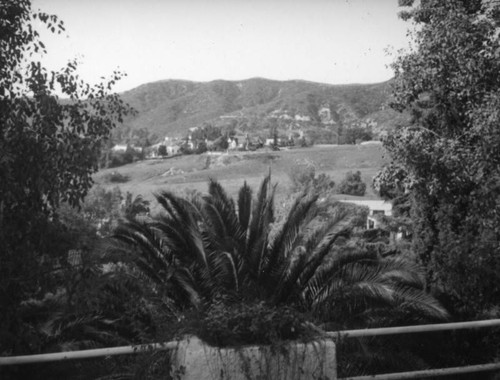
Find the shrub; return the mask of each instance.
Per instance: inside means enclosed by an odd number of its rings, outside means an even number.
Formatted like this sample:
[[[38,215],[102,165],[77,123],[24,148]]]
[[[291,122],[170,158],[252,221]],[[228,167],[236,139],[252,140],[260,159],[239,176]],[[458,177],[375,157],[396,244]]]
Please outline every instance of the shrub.
[[[310,163],[306,163],[304,164],[295,166],[288,174],[292,184],[292,191],[294,192],[306,190],[312,190],[319,194],[323,194],[327,193],[334,188],[335,184],[331,177],[323,173],[316,176],[316,170],[314,165]]]
[[[195,148],[195,153],[197,154],[201,154],[207,152],[208,150],[208,149],[207,145],[205,141],[200,141],[198,144],[196,150]]]
[[[215,302],[208,310],[201,321],[200,328],[197,334],[201,339],[214,346],[233,346],[249,344],[275,344],[281,341],[301,338],[314,337],[314,332],[306,327],[306,317],[289,306],[272,306],[262,302],[241,302]]]
[[[186,155],[190,155],[194,153],[193,149],[192,149],[186,144],[182,144],[179,150],[181,154]]]
[[[128,181],[129,181],[129,177],[120,173],[116,171],[113,171],[113,172],[107,175],[106,176],[105,178],[107,182],[116,183],[124,183]]]
[[[342,194],[361,196],[365,195],[366,188],[366,184],[362,181],[361,177],[361,173],[362,172],[358,171],[354,173],[350,171],[346,174],[344,179],[339,185],[338,192]]]
[[[142,158],[142,154],[129,147],[125,152],[114,152],[110,154],[108,165],[109,168],[117,167],[125,165],[133,162]]]
[[[159,145],[158,150],[158,155],[162,156],[163,157],[164,157],[168,155],[166,146],[164,145]]]
[[[288,174],[292,184],[293,191],[299,191],[309,187],[314,179],[315,175],[315,167],[310,164],[301,164],[303,165],[298,165],[293,168]]]
[[[325,193],[329,191],[334,189],[335,185],[335,183],[329,175],[322,173],[314,178],[313,181],[313,188],[319,193]]]

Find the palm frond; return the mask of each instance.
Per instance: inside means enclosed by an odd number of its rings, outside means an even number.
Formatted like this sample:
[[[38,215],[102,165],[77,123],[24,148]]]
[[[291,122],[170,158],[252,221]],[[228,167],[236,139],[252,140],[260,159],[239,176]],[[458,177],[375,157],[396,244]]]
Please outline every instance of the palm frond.
[[[304,193],[295,199],[288,215],[285,219],[285,222],[274,238],[269,244],[269,249],[265,252],[268,254],[264,258],[264,263],[262,269],[264,278],[269,275],[271,271],[275,271],[277,276],[279,276],[283,279],[285,275],[282,268],[286,258],[292,250],[303,228],[315,215],[314,210],[314,206],[318,196]],[[272,286],[273,280],[270,281],[269,285]]]
[[[196,282],[181,263],[186,256],[180,253],[190,248],[186,243],[181,231],[170,227],[174,226],[166,216],[157,222],[145,223],[129,219],[117,228],[112,238],[115,249],[126,249],[126,247],[136,247],[138,253],[133,257],[133,261],[143,276],[157,285],[159,289],[170,294],[180,304],[190,304],[196,307],[200,302],[200,297],[196,288]],[[189,264],[189,260],[183,262]]]
[[[427,319],[441,320],[445,320],[449,318],[449,314],[445,308],[433,297],[429,294],[421,289],[417,289],[413,287],[405,286],[398,286],[396,289],[395,297],[398,304],[398,308],[405,310],[408,314],[421,316]]]
[[[196,308],[200,307],[201,299],[200,292],[197,285],[198,285],[196,280],[189,269],[184,267],[180,267],[175,269],[174,275],[171,277],[171,281],[169,283],[170,286],[168,290],[172,298],[178,301],[182,304],[188,304]]]
[[[311,252],[315,250],[322,242],[329,233],[337,228],[338,224],[348,215],[338,212],[333,212],[327,220],[322,221],[314,226],[314,227],[308,230],[306,235],[305,235],[302,243],[307,252]]]
[[[217,209],[220,222],[224,225],[227,235],[233,238],[237,237],[239,239],[241,232],[241,230],[236,212],[234,200],[230,198],[222,187],[217,181],[210,180],[209,187],[209,195],[211,196],[206,198],[207,203],[213,205]]]
[[[351,231],[351,218],[343,218],[335,223],[334,228],[325,236],[317,247],[313,251],[310,255],[307,262],[304,266],[303,272],[299,278],[299,281],[303,290],[309,281],[314,275],[318,269],[324,262],[325,257],[327,256],[333,246],[340,237],[345,237],[349,235]]]
[[[297,282],[303,270],[304,266],[307,261],[307,251],[301,246],[296,248],[287,262],[287,266],[283,271],[277,286],[273,290],[273,302],[277,304],[283,303],[289,301],[291,298],[300,296],[300,289],[297,285]]]
[[[423,319],[443,319],[447,316],[446,312],[433,297],[425,293],[418,272],[414,272],[410,265],[405,269],[403,260],[389,260],[376,258],[371,254],[366,255],[354,254],[332,262],[329,267],[325,268],[314,276],[309,283],[304,295],[308,303],[315,313],[323,319],[337,319],[338,324],[349,320],[354,321],[363,314],[372,316],[376,316],[376,310],[406,310],[407,314],[416,313]]]
[[[166,251],[162,240],[151,224],[130,219],[116,228],[115,232],[108,241],[112,244],[114,244],[115,249],[125,251],[129,247],[133,247],[139,249],[158,270],[163,271],[170,261],[171,262],[172,258]]]
[[[270,177],[268,176],[263,179],[252,213],[252,216],[248,230],[246,249],[245,254],[247,263],[251,271],[259,276],[263,265],[264,250],[267,244],[267,240],[270,228],[270,224],[274,221],[274,198],[276,186],[271,187],[270,182]]]
[[[242,230],[246,232],[248,228],[250,221],[251,215],[252,195],[252,191],[245,181],[243,186],[240,188],[238,196],[238,217],[240,225]]]
[[[165,242],[177,256],[184,256],[189,258],[189,260],[198,261],[201,265],[208,266],[207,260],[202,238],[196,218],[198,214],[195,206],[187,200],[178,197],[170,192],[164,191],[156,195],[158,201],[167,212],[167,217],[160,218],[160,221],[153,225],[163,232],[162,238]]]
[[[229,269],[231,269],[227,272],[230,273],[232,278],[232,284],[229,284],[229,286],[233,285],[235,291],[238,292],[240,287],[240,283],[237,266],[234,260],[232,255],[226,252],[222,252],[221,255],[227,259],[229,265]]]
[[[352,283],[347,283],[338,277],[328,282],[315,296],[313,301],[310,305],[311,309],[316,317],[324,322],[334,322],[338,325],[342,325],[346,327],[354,327],[359,321],[356,317],[363,311],[371,311],[367,314],[372,316],[372,311],[377,308],[381,308],[385,310],[391,309],[395,301],[394,294],[394,289],[389,284],[367,281]]]
[[[242,249],[245,243],[245,232],[240,228],[238,219],[234,209],[228,208],[226,204],[211,197],[206,197],[203,209],[204,218],[203,219],[204,232],[209,236],[207,243],[215,247],[220,250],[234,252],[232,251]]]
[[[343,264],[334,263],[327,268],[323,269],[312,278],[307,287],[307,294],[312,305],[324,303],[328,298],[339,298],[352,291],[354,287],[361,289],[365,286],[367,290],[366,294],[377,295],[387,300],[391,297],[391,293],[387,287],[388,282],[383,279],[384,266],[379,264],[376,260],[367,260],[349,261],[345,260]],[[377,288],[370,288],[371,285],[379,287]]]
[[[424,275],[421,267],[416,263],[408,260],[402,257],[396,257],[386,257],[383,261],[386,265],[386,267],[383,276],[388,280],[407,286],[411,286],[417,288],[424,289]]]
[[[237,291],[239,290],[240,282],[240,278],[237,263],[231,253],[222,251],[215,251],[210,257],[210,264],[213,280],[214,294],[218,294]]]

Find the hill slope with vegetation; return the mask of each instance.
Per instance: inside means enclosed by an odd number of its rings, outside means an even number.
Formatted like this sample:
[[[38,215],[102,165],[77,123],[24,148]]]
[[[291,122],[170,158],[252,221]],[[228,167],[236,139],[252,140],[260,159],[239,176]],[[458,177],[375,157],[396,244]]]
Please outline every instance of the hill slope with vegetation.
[[[127,120],[123,128],[132,130],[145,129],[158,137],[171,136],[185,136],[190,128],[198,127],[206,123],[222,123],[234,120],[234,125],[238,125],[239,129],[254,132],[265,128],[266,120],[272,118],[282,120],[306,120],[308,125],[320,125],[340,126],[372,118],[380,120],[383,128],[389,127],[396,113],[385,106],[390,96],[390,82],[373,84],[333,85],[297,80],[280,81],[256,78],[239,81],[216,80],[209,82],[196,82],[181,80],[168,80],[145,84],[122,94],[122,98],[139,112]],[[326,119],[321,119],[320,113],[322,109],[328,109]]]

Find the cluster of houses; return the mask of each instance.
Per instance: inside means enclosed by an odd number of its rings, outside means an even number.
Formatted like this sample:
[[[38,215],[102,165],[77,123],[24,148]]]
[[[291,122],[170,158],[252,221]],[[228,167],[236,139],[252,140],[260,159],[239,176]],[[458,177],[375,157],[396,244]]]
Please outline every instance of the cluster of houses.
[[[303,124],[300,123],[307,123],[311,122],[311,116],[298,113],[292,114],[285,110],[278,109],[270,113],[270,118],[278,119],[293,123],[293,127],[298,128]],[[318,110],[318,116],[321,124],[326,125],[330,125],[335,124],[332,118],[331,110],[328,104],[323,104]]]
[[[264,139],[260,137],[251,137],[247,134],[239,134],[239,135],[220,137],[216,141],[205,139],[193,139],[191,135],[186,138],[165,137],[162,141],[148,147],[143,148],[130,144],[116,144],[110,149],[114,153],[125,153],[129,148],[138,153],[143,154],[143,158],[152,159],[167,156],[173,156],[181,154],[183,149],[195,151],[203,144],[207,151],[221,150],[220,146],[225,145],[224,151],[249,150],[254,150],[258,148],[265,147],[292,145],[294,144],[293,135],[289,134],[288,138],[268,138]],[[302,131],[298,131],[298,139],[303,138],[304,134]],[[227,139],[227,144],[221,144],[221,139]]]
[[[145,158],[153,159],[168,156],[174,156],[182,153],[183,148],[193,151],[197,150],[201,144],[205,144],[206,150],[216,150],[216,145],[220,143],[219,139],[226,138],[227,142],[225,150],[229,151],[242,150],[250,150],[261,147],[268,146],[272,146],[277,143],[279,145],[286,143],[279,138],[275,140],[274,138],[261,139],[260,137],[252,138],[247,135],[238,135],[222,137],[215,141],[207,140],[209,139],[199,140],[194,140],[190,134],[187,139],[166,137],[161,141],[147,148],[142,148],[132,145],[122,144],[118,144],[112,147],[112,152],[116,153],[128,151],[126,149],[133,149],[138,152],[145,152]]]
[[[182,145],[180,140],[168,137],[165,137],[163,141],[160,142],[151,146],[147,155],[145,156],[148,158],[155,158],[160,157],[166,155],[171,156],[175,155],[180,154],[181,146]],[[164,146],[164,152],[162,152],[161,146]]]

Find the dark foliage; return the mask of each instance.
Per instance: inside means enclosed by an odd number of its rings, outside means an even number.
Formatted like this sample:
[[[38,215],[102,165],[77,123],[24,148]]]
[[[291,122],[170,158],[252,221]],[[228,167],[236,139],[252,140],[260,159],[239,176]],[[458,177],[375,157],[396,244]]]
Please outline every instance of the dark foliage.
[[[120,173],[116,171],[114,171],[106,176],[105,178],[108,182],[115,183],[123,183],[128,182],[129,178],[129,177]]]
[[[378,178],[387,180],[379,189],[390,196],[396,195],[394,190],[404,188],[410,192],[413,227],[413,249],[426,268],[428,284],[447,296],[455,312],[467,318],[477,318],[488,314],[497,316],[500,296],[500,282],[497,274],[500,269],[499,189],[498,182],[500,171],[500,140],[498,132],[500,88],[498,52],[500,48],[498,37],[498,3],[492,2],[449,0],[443,1],[432,0],[406,9],[402,14],[405,19],[412,19],[421,27],[414,35],[416,50],[397,59],[394,65],[395,72],[393,108],[411,113],[412,119],[410,125],[400,128],[386,139],[385,144],[395,162],[391,176],[387,172]]]
[[[293,308],[286,306],[270,306],[262,302],[257,303],[239,302],[214,302],[207,311],[200,323],[199,329],[195,331],[200,338],[214,346],[237,346],[253,344],[278,344],[286,340],[309,339],[317,335],[317,331],[306,327],[307,318]]]
[[[112,152],[108,154],[107,158],[107,162],[105,167],[112,168],[121,166],[132,163],[136,161],[144,158],[144,155],[142,151],[140,152],[129,146],[127,148],[124,152]],[[166,154],[166,150],[165,146],[161,145],[160,148],[163,146],[165,149],[165,156]],[[159,154],[161,154],[159,148]]]
[[[351,172],[346,173],[345,177],[339,185],[338,188],[338,192],[342,194],[361,196],[365,195],[366,188],[366,184],[362,181],[361,176],[361,171]]]
[[[0,4],[0,227],[0,354],[8,354],[38,352],[51,346],[49,337],[41,335],[37,320],[30,317],[31,305],[46,304],[54,301],[48,294],[57,295],[62,282],[61,274],[69,249],[74,247],[73,232],[58,219],[56,210],[63,201],[74,207],[79,206],[92,185],[92,174],[97,170],[101,151],[111,130],[130,110],[117,95],[107,93],[122,74],[115,71],[108,81],[92,87],[81,81],[77,74],[77,62],[70,62],[58,72],[50,72],[32,58],[38,53],[45,53],[45,48],[33,26],[35,19],[54,33],[64,32],[64,26],[57,16],[32,11],[30,2],[26,0],[12,0]],[[63,324],[77,326],[81,319],[65,313]],[[70,99],[63,102],[57,96],[58,91]]]
[[[297,165],[288,174],[292,184],[292,191],[305,191],[303,190],[313,191],[324,196],[333,190],[335,186],[335,183],[329,175],[322,173],[318,175],[316,173],[316,169],[314,165],[305,163],[307,164]]]
[[[241,188],[237,202],[230,198],[216,181],[210,181],[208,195],[197,196],[189,200],[164,191],[156,197],[165,212],[151,221],[141,222],[130,220],[118,228],[109,252],[117,257],[121,254],[131,258],[140,272],[155,285],[156,291],[171,300],[179,312],[197,310],[197,319],[207,326],[233,323],[232,313],[238,314],[240,310],[262,309],[269,323],[269,328],[277,327],[273,316],[280,307],[290,307],[298,313],[311,313],[311,320],[326,327],[360,326],[388,323],[395,312],[407,316],[408,321],[446,318],[446,312],[425,292],[416,266],[399,258],[382,258],[375,253],[347,245],[345,240],[350,234],[352,221],[342,208],[330,210],[328,219],[317,218],[321,213],[314,195],[301,194],[291,207],[288,215],[274,227],[274,190],[268,176],[263,182],[255,199],[247,184]],[[227,322],[210,320],[227,305]],[[252,331],[251,326],[237,326],[244,331]],[[258,323],[249,319],[245,323]]]

